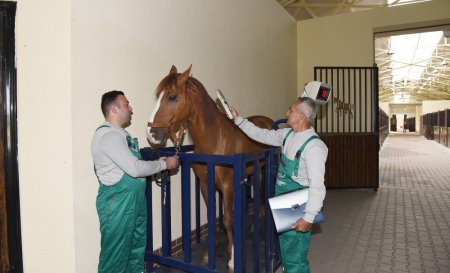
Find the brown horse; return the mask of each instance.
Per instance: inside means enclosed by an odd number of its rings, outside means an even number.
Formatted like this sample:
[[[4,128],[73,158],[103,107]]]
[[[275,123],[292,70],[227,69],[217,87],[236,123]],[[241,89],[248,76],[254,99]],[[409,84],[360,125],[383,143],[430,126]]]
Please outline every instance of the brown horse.
[[[238,153],[258,152],[267,147],[254,141],[245,136],[240,129],[219,110],[214,100],[210,97],[202,84],[196,79],[190,76],[191,67],[182,73],[177,73],[176,67],[172,66],[170,72],[159,84],[156,90],[157,103],[148,123],[147,135],[151,144],[160,145],[166,141],[169,135],[176,146],[181,144],[184,133],[184,128],[188,129],[195,147],[194,153],[204,154],[231,155]],[[215,167],[215,187],[223,193],[224,215],[223,221],[228,240],[228,250],[230,257],[229,265],[230,271],[233,271],[234,264],[233,259],[233,169],[229,167]],[[206,203],[208,194],[207,183],[207,171],[205,165],[193,165],[194,174],[199,178],[202,195]],[[268,117],[258,116],[248,118],[258,126],[269,129],[274,122]],[[207,263],[208,254],[206,252],[202,262]]]

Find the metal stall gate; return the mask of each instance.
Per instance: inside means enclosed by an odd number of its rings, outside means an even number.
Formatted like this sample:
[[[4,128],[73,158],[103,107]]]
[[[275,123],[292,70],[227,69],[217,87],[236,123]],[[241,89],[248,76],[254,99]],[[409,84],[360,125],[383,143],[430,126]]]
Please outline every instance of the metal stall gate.
[[[181,212],[182,232],[181,243],[182,257],[176,257],[172,255],[173,240],[172,236],[171,195],[171,188],[169,171],[162,171],[161,176],[161,224],[153,218],[153,195],[151,182],[147,187],[148,219],[148,237],[146,261],[148,269],[155,263],[189,272],[204,273],[219,272],[216,265],[217,255],[214,245],[217,219],[216,214],[216,197],[214,189],[215,165],[226,165],[233,168],[234,202],[234,272],[238,273],[243,272],[273,272],[275,266],[281,264],[274,236],[275,232],[267,199],[274,194],[274,160],[275,154],[279,154],[279,149],[272,148],[259,153],[239,154],[231,156],[196,154],[192,153],[194,146],[181,146],[179,157],[181,164]],[[195,231],[191,227],[191,166],[195,162],[207,165],[208,181],[208,204],[215,204],[207,206],[207,233],[208,265],[204,266],[198,263],[194,263],[192,257],[192,246],[200,242],[200,196],[197,182],[195,189]],[[259,181],[260,174],[259,172],[261,160],[265,161],[264,176],[264,200],[265,205],[263,246],[264,250],[262,256],[260,247],[261,239],[259,217],[258,213],[260,209],[259,190],[259,183],[253,183],[253,188],[249,185],[244,166],[253,165],[253,181]],[[163,156],[172,156],[175,152],[174,148],[166,148],[158,150],[147,149],[140,150],[144,160],[153,160]],[[162,244],[160,252],[154,251],[153,232],[154,227],[161,231]],[[250,237],[246,229],[249,223],[253,225],[253,230],[251,247],[245,244],[246,237]],[[250,201],[253,206],[253,216],[250,220],[247,214]],[[247,264],[247,255],[251,255],[251,265]],[[264,261],[264,269],[260,267],[260,261]],[[223,209],[219,205],[219,215]],[[220,259],[227,259],[226,255]],[[253,192],[249,194],[251,187]],[[249,199],[252,194],[253,198]]]
[[[326,166],[326,175],[325,179],[327,188],[372,188],[377,189],[379,185],[379,163],[378,152],[380,148],[379,131],[378,80],[378,67],[314,67],[314,79],[331,84],[333,88],[332,97],[327,104],[318,106],[315,128],[320,137],[326,144],[329,150]]]
[[[428,113],[421,116],[420,123],[420,134],[425,136],[424,137],[429,140],[434,140],[439,143],[447,147],[450,147],[450,109],[446,109],[440,111]]]

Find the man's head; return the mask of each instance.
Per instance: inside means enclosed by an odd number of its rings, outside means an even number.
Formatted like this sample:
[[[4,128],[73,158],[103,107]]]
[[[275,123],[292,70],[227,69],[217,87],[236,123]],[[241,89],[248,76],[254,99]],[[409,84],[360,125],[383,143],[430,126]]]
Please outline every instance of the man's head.
[[[287,124],[291,126],[294,130],[297,129],[301,129],[301,130],[309,128],[314,121],[316,117],[316,105],[313,99],[306,97],[298,97],[292,104],[289,109],[286,113],[287,119]]]
[[[120,127],[124,128],[130,124],[131,120],[131,115],[133,114],[132,109],[127,99],[122,91],[113,90],[103,94],[101,102],[101,106],[102,112],[106,120]]]
[[[315,101],[311,98],[307,97],[300,97],[297,99],[299,102],[299,108],[300,112],[304,114],[307,119],[309,123],[309,124],[313,124],[316,117],[317,110]]]

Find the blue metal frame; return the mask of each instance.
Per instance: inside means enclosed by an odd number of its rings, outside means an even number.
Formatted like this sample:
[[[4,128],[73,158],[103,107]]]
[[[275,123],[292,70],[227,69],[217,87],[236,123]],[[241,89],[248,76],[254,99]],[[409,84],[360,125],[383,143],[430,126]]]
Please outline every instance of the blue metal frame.
[[[273,272],[281,263],[279,252],[278,241],[273,223],[269,206],[267,199],[274,195],[275,182],[278,166],[279,148],[271,148],[261,152],[242,154],[236,154],[232,156],[197,154],[192,153],[194,145],[181,146],[179,153],[181,164],[182,216],[182,238],[183,260],[178,259],[171,256],[171,223],[170,176],[169,171],[162,171],[161,176],[161,209],[162,255],[153,254],[153,215],[151,178],[148,179],[147,191],[148,215],[148,233],[146,261],[149,269],[152,270],[153,262],[176,268],[187,272],[202,273],[217,273],[216,265],[215,240],[216,218],[216,199],[214,190],[208,190],[208,204],[215,204],[207,206],[208,228],[208,266],[192,264],[191,229],[191,174],[190,170],[192,163],[203,163],[207,165],[208,179],[208,189],[214,189],[215,165],[227,165],[233,168],[234,194],[234,273],[245,272],[246,265],[245,236],[244,228],[248,219],[246,210],[248,201],[247,194],[248,187],[246,178],[245,167],[249,164],[253,165],[254,169],[253,177],[254,181],[259,181],[260,176],[259,167],[261,159],[265,161],[264,189],[265,217],[264,221],[265,229],[265,249],[264,253],[265,267],[265,272]],[[260,273],[259,262],[263,258],[259,256],[259,235],[260,228],[259,217],[259,183],[253,183],[253,255],[252,260],[254,273]],[[162,156],[170,156],[175,154],[175,149],[172,147],[155,150],[146,148],[140,150],[144,160],[154,160]],[[196,243],[200,242],[200,198],[198,181],[196,177],[195,191]],[[222,222],[223,208],[219,205],[219,227],[223,228]],[[281,119],[275,123],[273,128],[278,128],[279,124],[287,122]],[[219,199],[219,204],[223,203]]]

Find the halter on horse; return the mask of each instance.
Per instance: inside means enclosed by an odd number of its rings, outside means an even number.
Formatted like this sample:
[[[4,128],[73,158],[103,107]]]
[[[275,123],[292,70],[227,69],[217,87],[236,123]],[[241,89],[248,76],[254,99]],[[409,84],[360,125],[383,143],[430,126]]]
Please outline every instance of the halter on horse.
[[[159,84],[156,90],[157,103],[148,123],[147,134],[150,143],[158,145],[164,144],[169,136],[178,148],[184,136],[184,130],[188,129],[195,146],[194,153],[208,154],[231,155],[238,153],[245,153],[262,151],[266,146],[253,141],[243,134],[241,130],[219,110],[214,100],[210,97],[202,84],[196,79],[189,76],[191,67],[182,73],[177,73],[176,67],[172,66],[170,72]],[[234,264],[232,255],[233,241],[233,219],[232,215],[233,207],[233,169],[229,167],[215,166],[215,182],[217,189],[222,192],[224,205],[224,226],[227,232],[228,242],[228,251],[230,255],[229,267],[232,272]],[[207,204],[207,171],[205,165],[193,164],[194,174],[199,178],[202,195]],[[274,121],[266,117],[260,116],[254,116],[248,118],[259,127],[270,128]],[[206,252],[202,262],[207,263],[207,256]]]

